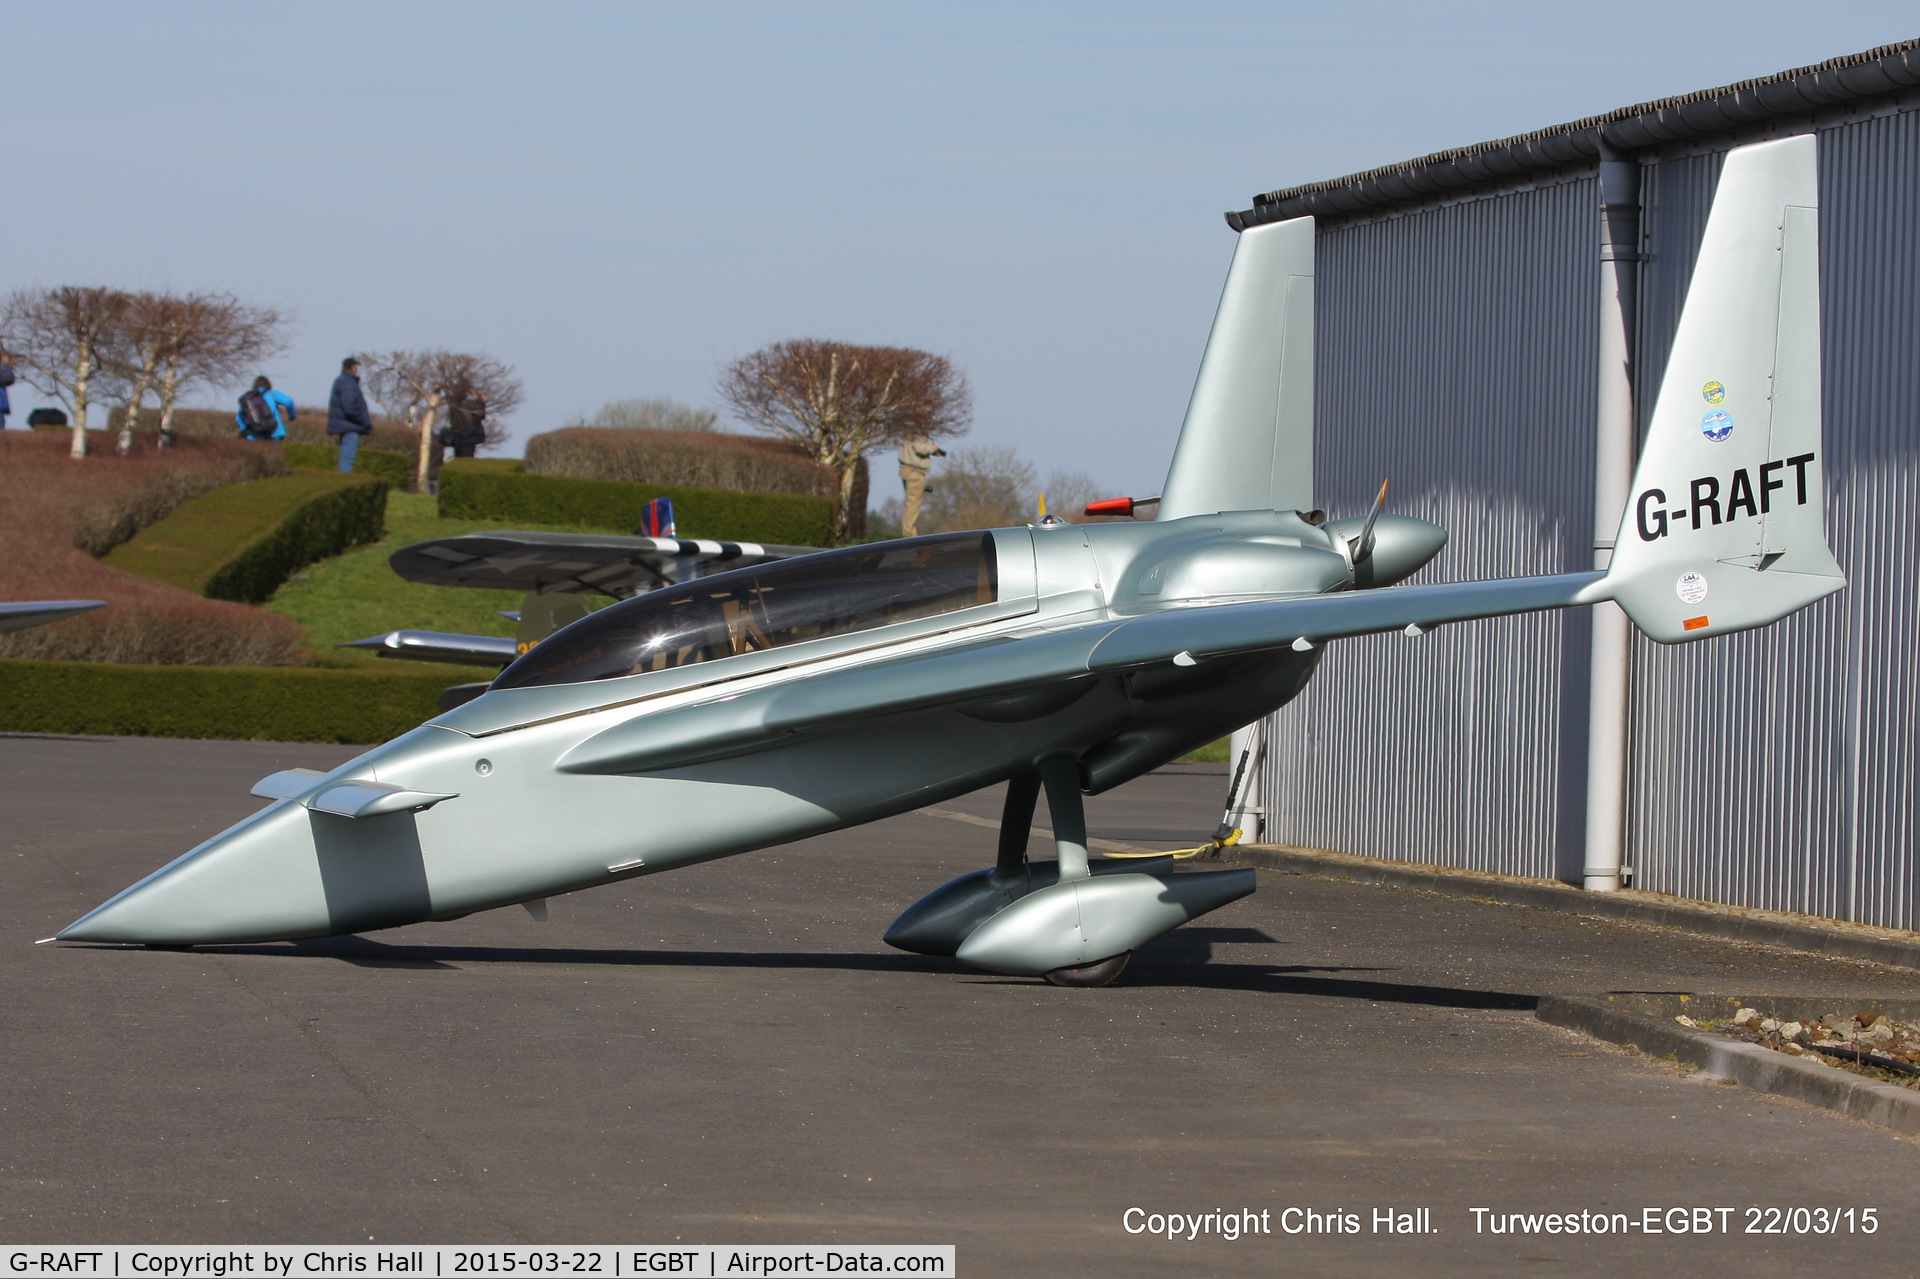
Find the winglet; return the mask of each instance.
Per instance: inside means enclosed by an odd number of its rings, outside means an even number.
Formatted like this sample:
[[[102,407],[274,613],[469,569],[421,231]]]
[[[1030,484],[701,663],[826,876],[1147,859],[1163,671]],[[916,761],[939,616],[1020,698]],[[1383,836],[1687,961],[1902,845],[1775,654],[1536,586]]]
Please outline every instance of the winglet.
[[[1315,249],[1314,220],[1309,216],[1242,231],[1235,251],[1156,517],[1161,521],[1231,510],[1305,510],[1313,507],[1313,349]]]
[[[1598,592],[1617,601],[1644,633],[1662,643],[1686,642],[1766,625],[1842,588],[1847,583],[1824,539],[1816,142],[1809,134],[1742,147],[1727,156],[1607,576]]]

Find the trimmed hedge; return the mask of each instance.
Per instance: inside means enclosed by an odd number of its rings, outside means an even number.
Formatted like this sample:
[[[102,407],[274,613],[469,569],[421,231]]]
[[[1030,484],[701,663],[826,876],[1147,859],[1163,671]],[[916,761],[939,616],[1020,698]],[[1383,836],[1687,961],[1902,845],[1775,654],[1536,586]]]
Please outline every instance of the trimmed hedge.
[[[286,578],[301,567],[383,537],[387,482],[377,476],[301,470],[292,475],[232,485],[193,499],[112,551],[105,559],[109,565],[213,598],[255,603],[266,601]]]
[[[238,438],[240,434],[234,409],[203,409],[175,408],[172,424],[173,435],[183,438]],[[158,434],[162,414],[159,406],[149,403],[142,408],[138,433],[144,435]],[[117,434],[123,427],[127,412],[124,405],[109,408],[107,427],[108,433]]]
[[[403,491],[409,488],[413,479],[416,460],[400,453],[362,447],[356,452],[353,474],[374,474],[386,479],[394,487]],[[337,445],[289,443],[282,446],[289,464],[297,468],[337,471],[339,449]]]
[[[367,672],[288,667],[110,665],[105,663],[0,659],[0,731],[243,740],[379,743],[405,732],[438,714],[438,696],[449,684],[444,674],[402,670]]]
[[[668,497],[674,502],[676,523],[683,536],[824,547],[832,545],[833,500],[825,497],[787,494],[755,493],[514,473],[492,460],[478,464],[463,459],[443,466],[440,477],[439,510],[441,517],[621,530],[630,533],[638,527],[645,504],[655,497]]]
[[[516,458],[473,458],[469,459],[449,459],[443,463],[443,471],[449,466],[456,466],[463,471],[490,474],[518,474],[525,473],[524,459]]]
[[[685,431],[574,426],[536,435],[526,441],[524,469],[531,474],[746,492],[773,492],[833,497],[839,489],[838,473],[814,460],[797,441],[716,431]]]

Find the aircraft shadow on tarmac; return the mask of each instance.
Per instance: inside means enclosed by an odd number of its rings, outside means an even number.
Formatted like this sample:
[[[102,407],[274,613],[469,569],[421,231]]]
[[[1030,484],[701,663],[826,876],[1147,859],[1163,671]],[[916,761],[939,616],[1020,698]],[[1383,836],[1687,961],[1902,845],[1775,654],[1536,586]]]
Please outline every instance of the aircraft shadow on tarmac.
[[[392,945],[357,935],[266,945],[196,947],[198,953],[328,959],[365,967],[451,970],[457,964],[501,963],[853,971],[946,974],[972,978],[975,984],[1031,985],[1036,979],[1010,978],[976,972],[950,959],[898,953],[808,952],[759,952],[552,947]],[[1114,986],[1229,990],[1361,1000],[1373,1002],[1480,1010],[1533,1011],[1539,999],[1536,995],[1313,974],[1386,973],[1390,968],[1274,964],[1254,959],[1238,962],[1213,959],[1216,944],[1277,943],[1260,929],[1188,926],[1142,949]]]

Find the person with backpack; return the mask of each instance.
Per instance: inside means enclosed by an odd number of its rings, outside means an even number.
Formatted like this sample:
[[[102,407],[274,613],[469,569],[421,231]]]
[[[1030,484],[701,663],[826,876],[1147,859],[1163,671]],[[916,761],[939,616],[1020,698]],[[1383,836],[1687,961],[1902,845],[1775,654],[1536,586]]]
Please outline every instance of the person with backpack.
[[[330,393],[327,432],[339,440],[339,472],[352,472],[361,438],[372,431],[371,417],[358,377],[359,362],[356,357],[349,356],[342,360],[341,372],[334,382]]]
[[[256,377],[250,390],[240,397],[236,420],[241,438],[259,441],[285,442],[286,424],[297,417],[294,401],[285,394],[274,390],[269,379],[263,375]]]
[[[486,442],[485,420],[487,411],[486,395],[484,389],[463,387],[449,405],[449,425],[446,430],[446,443],[453,448],[455,458],[473,458],[477,448]]]

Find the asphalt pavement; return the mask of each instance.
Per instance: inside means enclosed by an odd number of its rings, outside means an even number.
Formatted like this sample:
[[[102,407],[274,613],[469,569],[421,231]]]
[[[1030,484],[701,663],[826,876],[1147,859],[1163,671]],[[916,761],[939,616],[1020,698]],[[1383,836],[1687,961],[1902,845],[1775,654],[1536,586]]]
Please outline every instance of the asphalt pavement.
[[[327,746],[0,736],[0,1241],[21,1242],[952,1242],[964,1275],[1583,1274],[1651,1267],[1799,1266],[1888,1276],[1918,1270],[1920,1144],[1822,1112],[1697,1077],[1533,1020],[1540,993],[1639,990],[1920,998],[1920,972],[1529,908],[1263,871],[1259,892],[1143,950],[1114,987],[1075,992],[891,951],[879,938],[898,911],[944,880],[992,862],[994,830],[952,817],[916,816],[554,900],[546,924],[516,908],[348,939],[188,951],[31,944],[258,805],[246,788],[277,768],[333,766],[354,751]],[[1210,833],[1227,785],[1225,766],[1175,766],[1090,802],[1091,834],[1137,844],[1197,842]],[[1173,1240],[1127,1229],[1160,1213],[1263,1212],[1270,1232]],[[1492,1234],[1510,1213],[1630,1216],[1629,1234]],[[1854,1209],[1851,1229],[1825,1235],[1745,1233],[1771,1209]],[[1711,1234],[1642,1233],[1646,1209],[1732,1208]],[[1387,1233],[1372,1222],[1423,1208],[1432,1233]],[[988,820],[999,810],[990,792],[946,806]],[[1288,1234],[1310,1211],[1341,1231]]]

